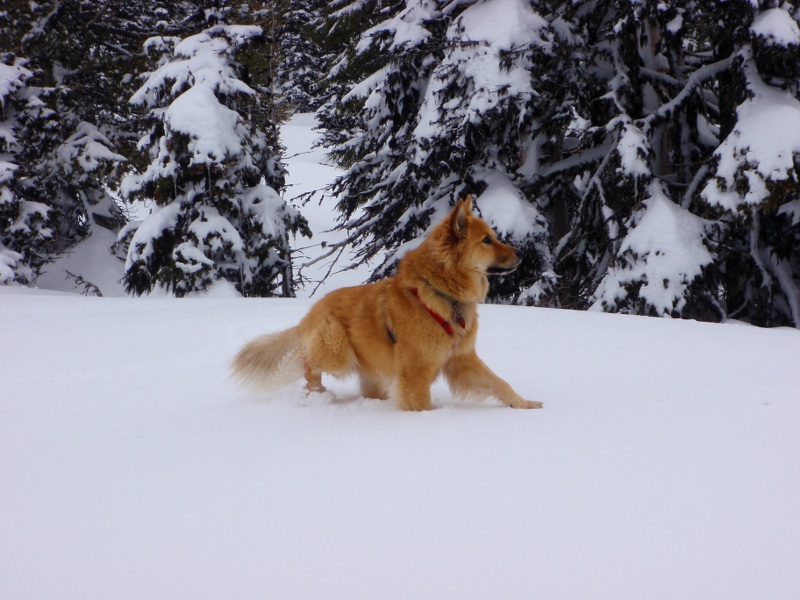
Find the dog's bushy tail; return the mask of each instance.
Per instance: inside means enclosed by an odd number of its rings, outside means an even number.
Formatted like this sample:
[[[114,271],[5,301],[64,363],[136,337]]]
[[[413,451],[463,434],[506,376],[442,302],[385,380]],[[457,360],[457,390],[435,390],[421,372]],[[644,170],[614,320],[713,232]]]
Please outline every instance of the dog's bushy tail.
[[[261,336],[246,344],[232,361],[232,377],[249,387],[265,391],[272,391],[291,384],[303,377],[304,371],[304,351],[299,329],[295,327],[281,332]]]

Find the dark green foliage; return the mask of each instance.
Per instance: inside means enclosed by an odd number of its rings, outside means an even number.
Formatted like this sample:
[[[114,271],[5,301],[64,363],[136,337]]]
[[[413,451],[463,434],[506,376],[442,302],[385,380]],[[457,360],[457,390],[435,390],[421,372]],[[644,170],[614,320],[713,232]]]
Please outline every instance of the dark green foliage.
[[[502,301],[715,320],[731,316],[765,325],[800,324],[798,233],[798,154],[795,150],[793,168],[768,175],[759,171],[757,156],[731,173],[728,157],[748,151],[735,145],[747,123],[747,100],[778,92],[785,94],[779,102],[798,110],[800,44],[776,39],[761,24],[766,17],[797,21],[796,7],[772,2],[756,8],[751,2],[594,0],[587,2],[513,2],[521,15],[530,7],[539,17],[526,39],[500,51],[497,72],[488,79],[471,78],[471,64],[486,59],[486,45],[461,23],[462,16],[495,4],[495,13],[512,2],[407,2],[395,15],[428,34],[394,44],[397,21],[363,24],[364,37],[353,40],[339,63],[347,86],[322,114],[333,156],[347,171],[334,185],[350,242],[360,247],[360,260],[380,259],[373,273],[377,277],[390,271],[404,245],[422,235],[443,208],[467,192],[478,196],[477,208],[526,254],[525,268],[494,283],[490,296]],[[530,77],[530,93],[501,81],[521,71]],[[519,210],[524,226],[508,227],[507,210]],[[508,194],[516,196],[527,209],[508,207]],[[508,22],[496,30],[513,31],[517,23]],[[480,111],[475,109],[475,97],[486,100]],[[730,191],[739,195],[740,203],[731,205]]]
[[[121,190],[128,197],[154,198],[159,206],[131,238],[124,282],[131,294],[149,293],[157,285],[179,296],[205,291],[220,280],[228,281],[244,296],[293,295],[295,285],[288,243],[288,233],[309,233],[304,219],[277,195],[284,183],[284,169],[274,158],[277,153],[277,131],[271,118],[272,106],[266,70],[250,68],[239,57],[256,61],[268,43],[262,28],[224,25],[225,14],[214,13],[213,25],[190,36],[168,40],[153,38],[147,44],[158,58],[158,66],[130,100],[145,110],[152,130],[138,145],[150,159],[144,171],[127,175]]]

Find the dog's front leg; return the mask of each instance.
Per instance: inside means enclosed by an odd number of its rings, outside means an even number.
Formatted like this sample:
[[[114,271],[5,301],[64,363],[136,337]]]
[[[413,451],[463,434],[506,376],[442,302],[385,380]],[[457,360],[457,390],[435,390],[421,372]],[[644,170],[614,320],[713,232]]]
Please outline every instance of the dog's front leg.
[[[452,391],[458,395],[483,397],[494,396],[510,407],[517,408],[540,408],[544,405],[540,402],[527,400],[523,398],[504,380],[498,376],[479,358],[475,352],[456,355],[448,361],[444,368],[444,374]]]
[[[418,360],[419,354],[408,348],[398,348],[395,367],[396,379],[395,384],[396,388],[395,392],[399,401],[399,406],[402,410],[415,411],[423,411],[432,409],[430,388],[437,375],[438,371],[432,368],[430,364],[426,364]]]
[[[398,372],[397,381],[397,394],[399,398],[399,406],[402,410],[413,411],[424,411],[432,409],[430,389],[433,379],[420,374],[412,369],[403,369]]]

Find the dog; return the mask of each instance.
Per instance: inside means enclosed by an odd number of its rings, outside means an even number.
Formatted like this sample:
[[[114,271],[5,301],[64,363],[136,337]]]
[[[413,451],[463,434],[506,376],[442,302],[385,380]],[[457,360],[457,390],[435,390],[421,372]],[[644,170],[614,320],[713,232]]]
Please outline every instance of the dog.
[[[386,399],[395,396],[402,410],[419,411],[432,409],[430,387],[439,375],[444,375],[454,395],[484,398],[494,396],[508,406],[516,408],[542,408],[542,403],[524,399],[478,357],[475,347],[478,325],[477,304],[485,300],[488,289],[487,275],[511,273],[521,263],[521,252],[499,241],[487,223],[473,214],[472,199],[470,195],[464,200],[459,200],[447,218],[437,225],[417,248],[410,251],[400,260],[395,275],[374,283],[334,290],[315,303],[298,325],[284,331],[259,337],[242,348],[232,363],[233,376],[246,384],[273,389],[305,377],[307,392],[323,392],[322,373],[340,376],[356,373],[359,377],[361,394],[366,398]]]

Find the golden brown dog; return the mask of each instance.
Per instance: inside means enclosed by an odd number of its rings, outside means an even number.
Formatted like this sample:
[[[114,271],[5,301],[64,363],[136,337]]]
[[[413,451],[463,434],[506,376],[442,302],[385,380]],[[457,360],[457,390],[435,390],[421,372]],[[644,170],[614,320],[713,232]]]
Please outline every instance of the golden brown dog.
[[[440,374],[444,375],[453,393],[478,397],[495,396],[508,406],[519,408],[540,408],[543,404],[524,399],[488,368],[476,354],[475,343],[478,325],[477,304],[485,299],[488,288],[487,275],[512,272],[521,261],[515,248],[499,242],[487,223],[472,215],[472,202],[469,198],[459,201],[448,217],[434,229],[418,248],[408,252],[399,264],[396,275],[375,283],[333,291],[316,303],[296,327],[257,338],[242,349],[233,362],[233,374],[245,383],[273,387],[305,377],[307,391],[323,391],[322,372],[342,376],[358,373],[362,393],[365,397],[385,399],[392,393],[403,410],[431,410],[430,386]]]

